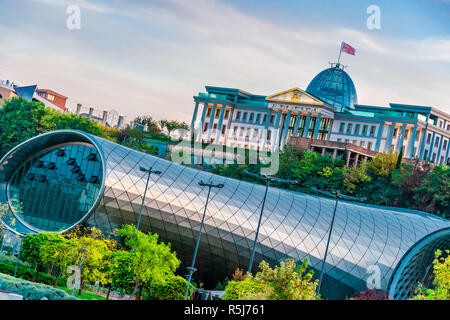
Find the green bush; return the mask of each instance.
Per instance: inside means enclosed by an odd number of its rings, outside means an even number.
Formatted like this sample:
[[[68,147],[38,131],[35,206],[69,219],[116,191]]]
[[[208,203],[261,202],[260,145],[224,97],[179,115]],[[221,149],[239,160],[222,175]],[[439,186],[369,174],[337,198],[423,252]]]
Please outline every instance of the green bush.
[[[157,155],[158,153],[158,148],[155,146],[150,145],[145,143],[142,143],[139,147],[139,149],[143,150],[148,154]]]
[[[15,265],[17,260],[17,257],[15,256],[11,256],[10,254],[6,254],[6,252],[4,252],[0,255],[0,263],[4,263],[12,265]],[[32,266],[28,263],[21,260],[19,260],[19,266],[27,268],[31,268]],[[5,251],[5,247],[4,250]]]
[[[146,286],[145,292],[149,300],[183,300],[186,292],[187,285],[187,281],[183,278],[179,276],[175,276],[166,280],[164,283],[160,282],[153,281]],[[194,285],[191,283],[189,291],[189,296],[191,296],[194,290]]]
[[[0,289],[3,290],[20,295],[22,295],[24,300],[40,300],[44,298],[51,300],[78,300],[74,297],[69,295],[62,290],[53,288],[53,287],[44,284],[36,283],[21,279],[18,279],[2,273],[0,273]]]
[[[35,271],[34,269],[23,267],[19,265],[17,269],[16,277],[30,281],[32,281],[34,277]],[[56,277],[43,272],[38,272],[36,279],[37,282],[42,283],[49,285],[55,285]],[[2,273],[13,276],[15,269],[15,264],[8,264],[0,261],[0,273]],[[58,279],[58,286],[66,286],[66,280],[63,276]]]

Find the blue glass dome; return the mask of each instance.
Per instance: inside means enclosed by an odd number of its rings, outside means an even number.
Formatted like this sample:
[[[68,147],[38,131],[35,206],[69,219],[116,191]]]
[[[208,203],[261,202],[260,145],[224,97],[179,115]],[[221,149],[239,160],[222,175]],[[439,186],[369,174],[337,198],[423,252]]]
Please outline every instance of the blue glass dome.
[[[306,90],[306,91],[332,106],[334,106],[337,112],[341,112],[346,108],[354,108],[354,105],[357,104],[357,95],[354,83],[349,75],[345,72],[340,64],[337,64],[321,72],[311,81]]]

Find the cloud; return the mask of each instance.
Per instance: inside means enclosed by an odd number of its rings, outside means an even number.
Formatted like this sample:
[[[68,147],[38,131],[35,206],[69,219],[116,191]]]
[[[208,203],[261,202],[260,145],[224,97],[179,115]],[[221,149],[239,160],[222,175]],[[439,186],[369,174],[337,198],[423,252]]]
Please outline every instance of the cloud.
[[[35,5],[46,6],[48,10],[37,10],[37,6],[29,9],[22,21],[7,21],[8,26],[0,24],[0,29],[12,37],[4,37],[4,46],[11,49],[0,53],[0,66],[7,77],[17,81],[34,79],[42,86],[53,87],[70,97],[69,103],[73,107],[78,102],[116,109],[120,113],[128,114],[130,119],[139,114],[151,114],[157,118],[175,118],[189,122],[193,108],[193,96],[204,89],[205,84],[238,88],[257,94],[270,94],[297,86],[305,89],[311,79],[326,66],[328,61],[336,60],[340,43],[343,39],[358,49],[355,57],[343,54],[342,61],[349,66],[348,71],[355,82],[360,103],[386,106],[390,102],[439,105],[449,112],[447,89],[441,85],[450,81],[449,70],[449,39],[428,38],[415,41],[392,38],[375,32],[338,27],[331,25],[305,23],[302,19],[281,25],[275,20],[264,20],[227,3],[206,0],[186,1],[178,0],[156,1],[121,0],[109,1],[78,1],[82,8],[82,30],[69,32],[65,27],[65,10],[60,9],[70,1],[34,0]],[[38,17],[31,12],[39,12]]]

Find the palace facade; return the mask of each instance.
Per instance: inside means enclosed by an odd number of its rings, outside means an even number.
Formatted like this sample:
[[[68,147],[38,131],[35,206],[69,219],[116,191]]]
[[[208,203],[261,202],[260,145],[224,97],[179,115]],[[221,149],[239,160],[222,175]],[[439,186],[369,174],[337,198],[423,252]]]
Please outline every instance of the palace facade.
[[[196,141],[249,149],[270,151],[281,150],[289,143],[336,156],[341,155],[343,150],[349,151],[347,162],[352,158],[355,164],[373,156],[378,152],[402,152],[404,158],[409,159],[417,158],[435,163],[449,163],[450,115],[431,106],[421,106],[390,103],[388,107],[371,106],[358,104],[355,86],[351,78],[341,64],[333,64],[331,67],[321,72],[311,81],[306,90],[295,88],[267,96],[253,94],[240,89],[206,86],[206,91],[194,96],[195,106],[191,124],[191,138]]]

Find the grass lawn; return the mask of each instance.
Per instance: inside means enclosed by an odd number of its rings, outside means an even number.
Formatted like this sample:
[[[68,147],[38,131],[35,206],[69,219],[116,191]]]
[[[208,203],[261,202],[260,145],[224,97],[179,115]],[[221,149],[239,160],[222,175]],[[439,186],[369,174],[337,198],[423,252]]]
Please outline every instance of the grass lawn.
[[[81,298],[78,294],[78,290],[76,290],[75,295],[76,298],[84,300],[106,300],[106,298],[104,297],[90,292],[82,291]],[[72,289],[70,289],[66,287],[56,287],[66,292],[70,295],[72,295]]]

